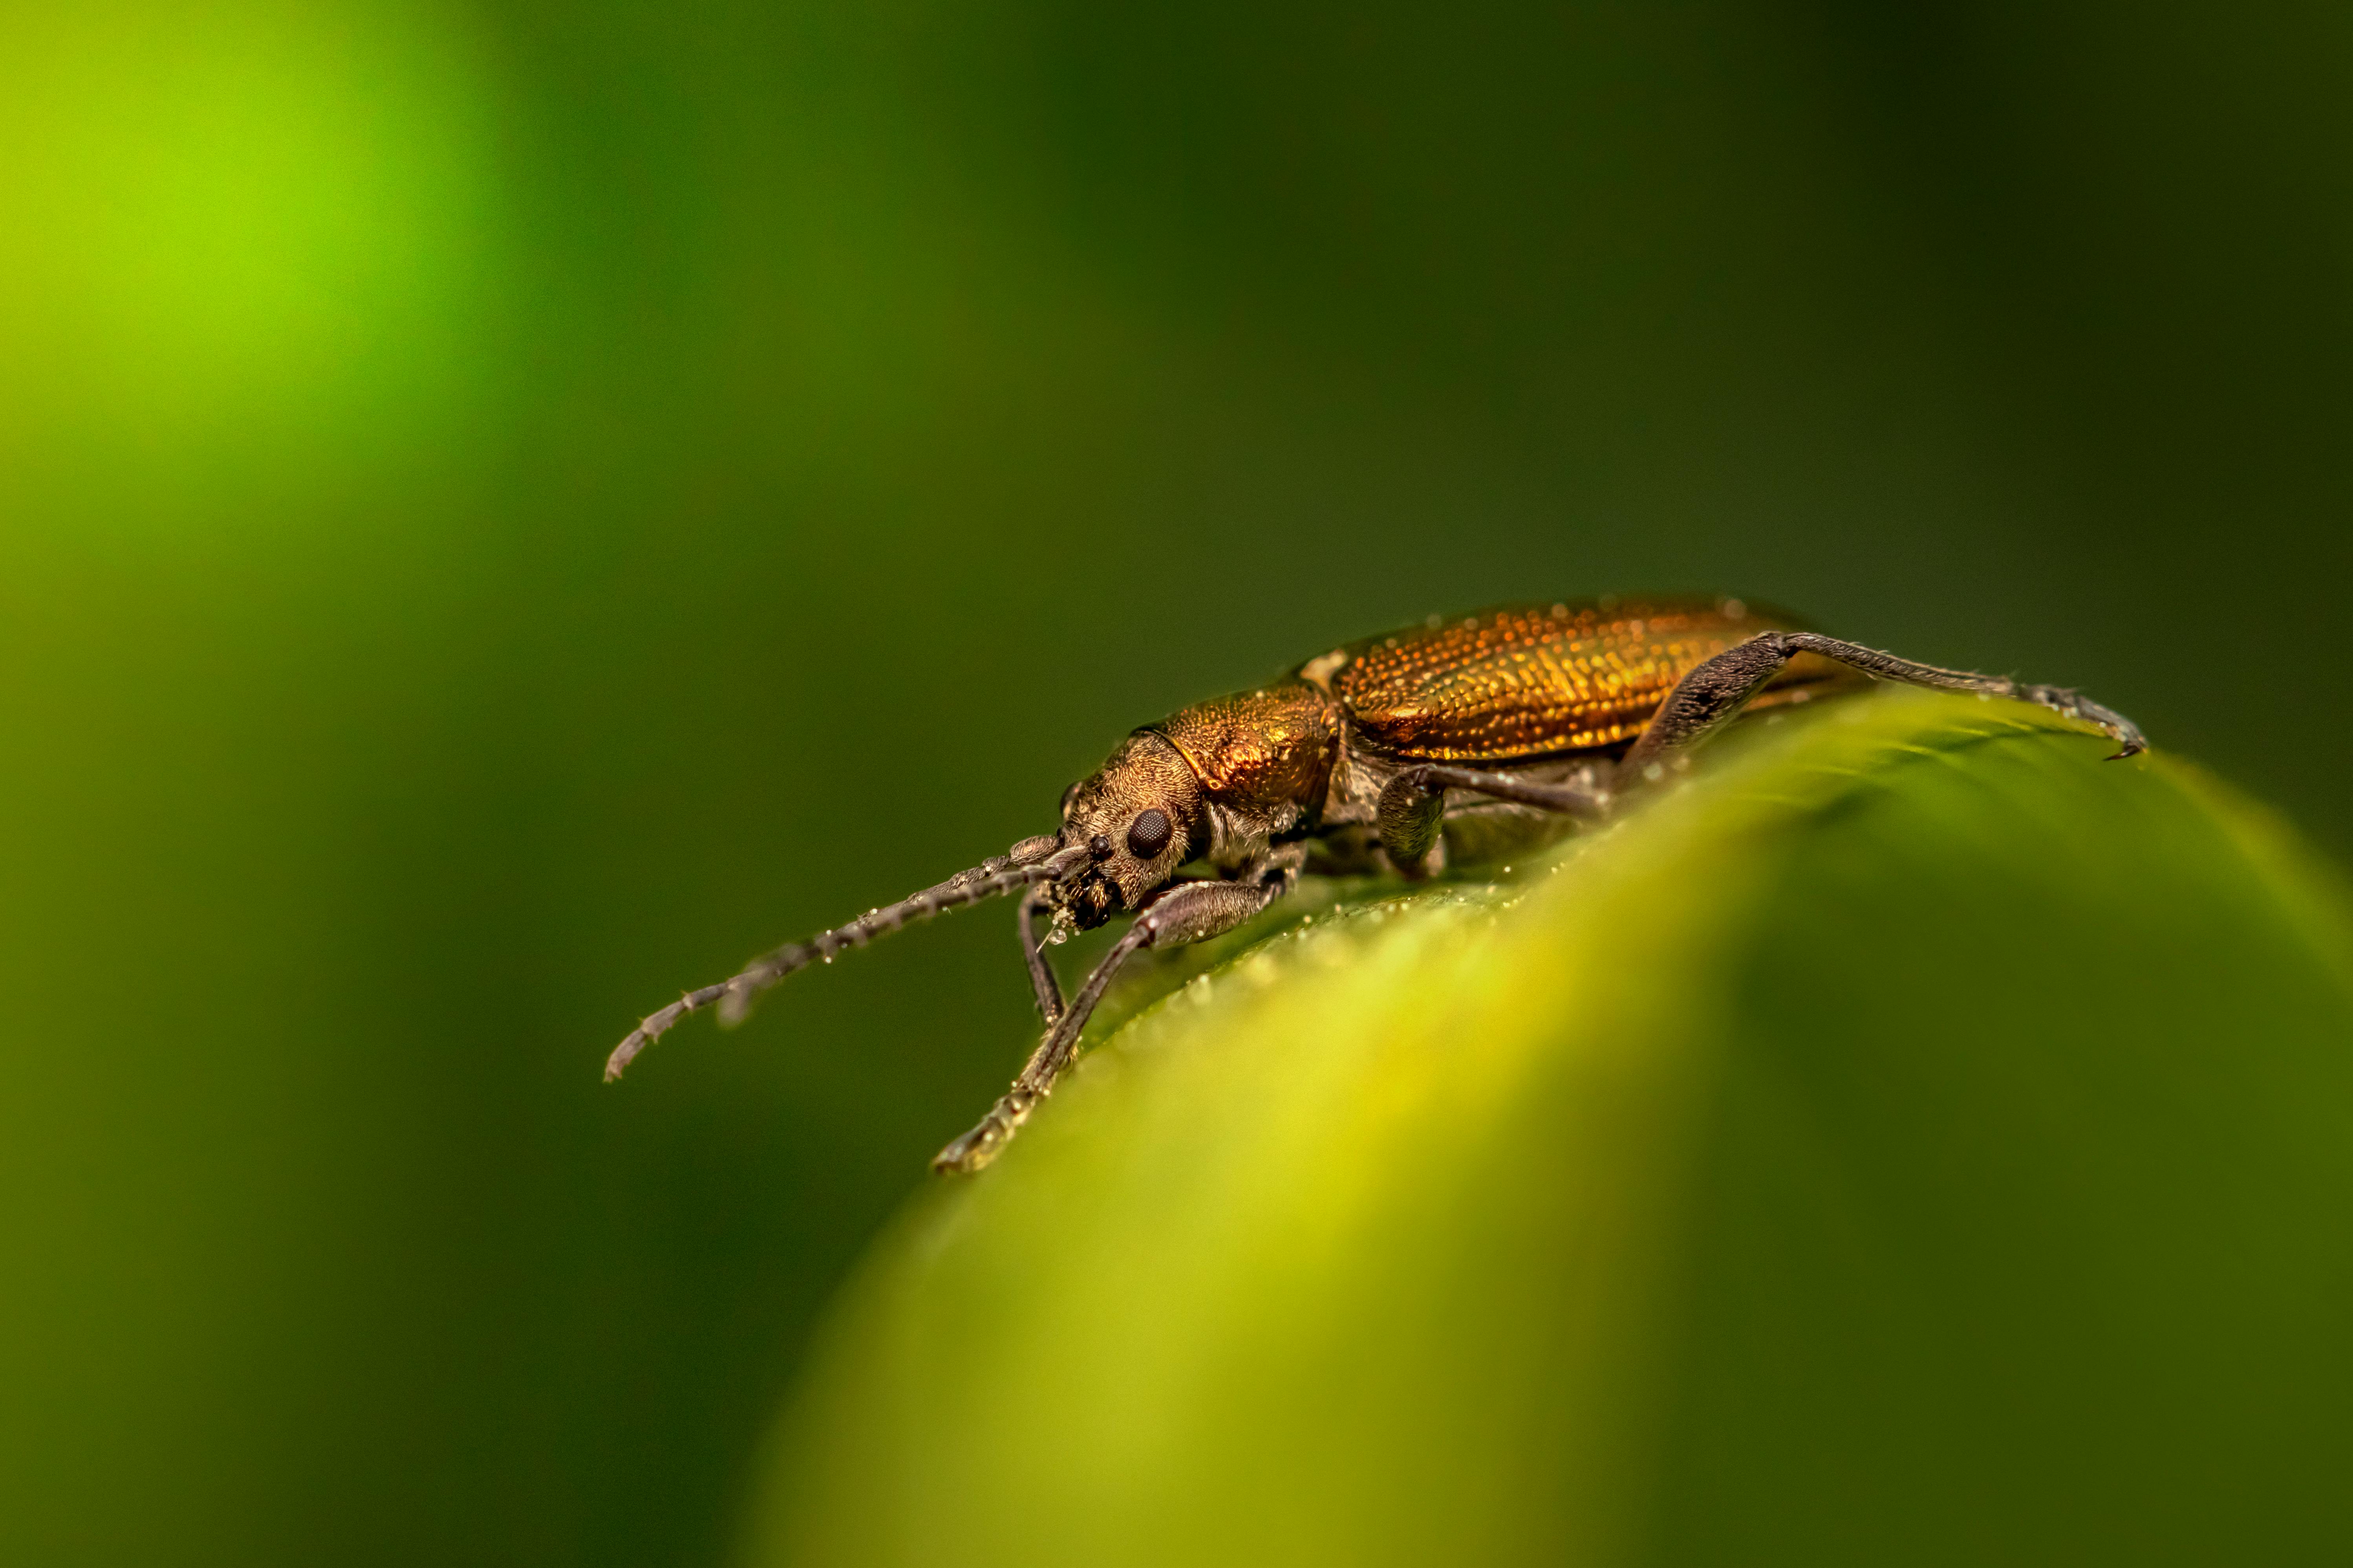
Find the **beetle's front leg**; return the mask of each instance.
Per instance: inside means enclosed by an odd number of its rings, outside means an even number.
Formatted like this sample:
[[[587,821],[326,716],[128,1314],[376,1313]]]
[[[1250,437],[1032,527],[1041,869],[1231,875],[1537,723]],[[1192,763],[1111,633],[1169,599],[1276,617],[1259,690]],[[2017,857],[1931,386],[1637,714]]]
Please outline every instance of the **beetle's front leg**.
[[[1173,884],[1147,904],[1056,1019],[1012,1086],[976,1126],[942,1150],[932,1163],[936,1172],[964,1173],[975,1173],[996,1157],[1075,1058],[1079,1037],[1101,997],[1129,958],[1146,948],[1173,948],[1200,942],[1235,929],[1271,905],[1294,888],[1305,858],[1303,846],[1284,846],[1250,878],[1229,881],[1190,881]]]

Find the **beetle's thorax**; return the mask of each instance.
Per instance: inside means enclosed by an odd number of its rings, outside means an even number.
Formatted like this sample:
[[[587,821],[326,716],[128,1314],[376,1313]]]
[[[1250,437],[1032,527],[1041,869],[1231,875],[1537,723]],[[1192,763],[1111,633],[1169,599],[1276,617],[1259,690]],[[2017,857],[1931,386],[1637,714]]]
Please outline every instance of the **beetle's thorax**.
[[[1181,710],[1145,731],[1165,737],[1189,766],[1202,789],[1208,837],[1195,852],[1222,870],[1235,869],[1263,857],[1270,841],[1313,825],[1321,811],[1339,748],[1342,727],[1337,705],[1324,691],[1296,679],[1216,699]]]

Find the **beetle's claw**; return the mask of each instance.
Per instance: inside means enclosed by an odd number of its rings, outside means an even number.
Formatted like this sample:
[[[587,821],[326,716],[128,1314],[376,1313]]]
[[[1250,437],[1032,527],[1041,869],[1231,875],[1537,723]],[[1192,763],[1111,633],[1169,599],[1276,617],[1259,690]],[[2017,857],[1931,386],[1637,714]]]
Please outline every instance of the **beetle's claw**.
[[[2126,721],[2119,722],[2103,722],[2100,727],[2113,739],[2119,742],[2119,750],[2104,760],[2112,761],[2123,760],[2144,752],[2149,749],[2147,741],[2137,727]]]

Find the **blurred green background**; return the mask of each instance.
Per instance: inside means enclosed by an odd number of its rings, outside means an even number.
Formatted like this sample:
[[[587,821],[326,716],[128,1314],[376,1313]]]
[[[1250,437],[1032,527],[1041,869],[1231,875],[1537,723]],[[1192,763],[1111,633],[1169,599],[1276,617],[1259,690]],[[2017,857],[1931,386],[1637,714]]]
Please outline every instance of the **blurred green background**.
[[[2324,5],[1203,6],[1186,11],[1053,4],[15,4],[0,13],[0,694],[5,708],[0,1198],[11,1264],[0,1322],[0,1558],[20,1563],[712,1563],[727,1552],[759,1442],[824,1299],[865,1239],[1018,1061],[1030,1016],[1003,913],[966,916],[800,983],[733,1037],[691,1026],[614,1090],[596,1068],[634,1016],[756,951],[935,879],[1048,824],[1060,788],[1135,723],[1391,622],[1503,597],[1708,585],[1790,603],[1840,633],[1918,657],[2081,683],[2345,849],[2347,502],[2353,494],[2353,15]]]

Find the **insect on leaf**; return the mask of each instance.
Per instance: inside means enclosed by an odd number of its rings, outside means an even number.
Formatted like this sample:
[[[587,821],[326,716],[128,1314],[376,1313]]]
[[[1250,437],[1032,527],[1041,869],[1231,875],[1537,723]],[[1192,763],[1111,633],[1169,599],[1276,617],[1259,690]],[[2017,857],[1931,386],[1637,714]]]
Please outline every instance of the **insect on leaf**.
[[[2353,930],[2334,884],[2284,831],[2189,766],[2158,755],[2100,765],[2101,741],[2022,705],[1890,692],[1745,729],[1679,788],[1503,885],[1371,896],[1264,941],[1141,1013],[1095,1051],[987,1178],[925,1194],[847,1291],[767,1469],[751,1553],[762,1564],[1651,1563],[2295,1561],[2353,1536],[2353,1489],[2343,1486],[2353,1371]]]

